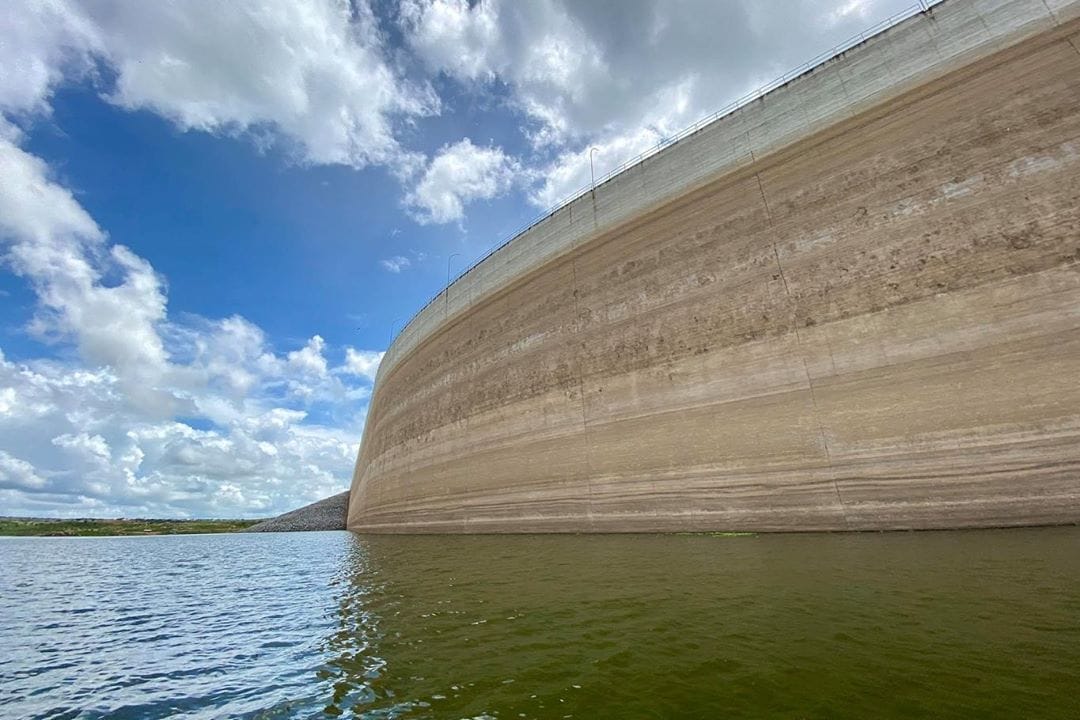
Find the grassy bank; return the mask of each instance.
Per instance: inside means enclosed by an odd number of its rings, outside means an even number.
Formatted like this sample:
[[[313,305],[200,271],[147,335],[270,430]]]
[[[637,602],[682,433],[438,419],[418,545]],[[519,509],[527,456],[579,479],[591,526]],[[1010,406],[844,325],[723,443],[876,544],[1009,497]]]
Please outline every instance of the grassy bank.
[[[2,518],[0,522],[0,536],[102,536],[218,533],[240,531],[258,522],[258,520],[169,520],[147,519],[89,519],[59,520],[35,518]]]

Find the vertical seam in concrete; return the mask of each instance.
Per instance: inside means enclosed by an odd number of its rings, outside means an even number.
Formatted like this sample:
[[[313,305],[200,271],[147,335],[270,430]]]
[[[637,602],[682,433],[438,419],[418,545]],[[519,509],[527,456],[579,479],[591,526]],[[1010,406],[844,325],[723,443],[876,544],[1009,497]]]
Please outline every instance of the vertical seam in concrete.
[[[1069,44],[1078,55],[1080,55],[1080,50],[1075,43],[1072,37],[1068,37],[1070,38],[1066,38],[1067,43]]]
[[[1061,24],[1060,21],[1056,15],[1045,0],[1042,0],[1042,3],[1051,19],[1054,25],[1057,26]]]
[[[972,7],[973,11],[984,29],[986,36],[993,37],[990,27],[981,13],[980,14],[977,3],[973,2],[969,4]]]
[[[778,251],[775,241],[769,240],[774,253],[774,257],[783,286],[785,291],[785,295],[791,300],[791,293],[779,258]],[[770,209],[765,195],[759,173],[755,173],[755,177],[766,213],[769,226],[772,228],[774,224]]]
[[[840,84],[842,93],[845,99],[845,105],[844,110],[848,118],[853,117],[855,113],[854,108],[855,104],[847,88],[847,85],[843,78],[843,74],[838,67],[832,66],[831,70],[835,73]]]
[[[587,414],[583,382],[581,352],[579,344],[581,315],[578,300],[578,284],[576,278],[576,259],[571,257],[572,289],[572,295],[574,303],[574,322],[575,326],[574,339],[579,398],[581,409],[583,442],[586,462],[586,480],[588,499],[586,511],[586,517],[591,530],[593,527],[593,505],[591,451],[587,426]]]
[[[578,301],[578,287],[576,277],[576,260],[571,258],[572,286],[572,294],[574,302],[575,332],[575,353],[577,364],[577,373],[579,396],[579,401],[581,406],[582,424],[583,430],[587,430],[587,414],[584,401],[583,380],[580,352],[580,348],[577,347],[580,330],[578,326],[581,317]]]
[[[813,381],[808,366],[799,330],[797,313],[780,259],[776,243],[773,238],[770,242],[772,247],[777,268],[787,297],[792,309],[793,329],[799,356],[807,383],[813,412],[819,435],[820,440],[824,449],[834,491],[845,525],[849,525],[845,504],[836,479],[831,456],[831,452],[821,419],[821,415],[816,398],[816,394]],[[770,228],[774,227],[774,222],[759,173],[755,173],[755,177],[766,214],[768,223]]]

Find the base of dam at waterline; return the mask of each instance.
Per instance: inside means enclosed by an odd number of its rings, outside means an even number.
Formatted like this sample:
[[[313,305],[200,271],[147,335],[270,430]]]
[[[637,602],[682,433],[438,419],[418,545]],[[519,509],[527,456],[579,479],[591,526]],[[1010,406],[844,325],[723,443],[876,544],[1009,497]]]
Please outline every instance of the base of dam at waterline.
[[[882,530],[1074,523],[1080,521],[1080,8],[1078,0],[947,0],[873,37],[615,176],[526,231],[456,281],[397,336],[380,366],[349,496],[348,528],[360,532],[584,532]]]

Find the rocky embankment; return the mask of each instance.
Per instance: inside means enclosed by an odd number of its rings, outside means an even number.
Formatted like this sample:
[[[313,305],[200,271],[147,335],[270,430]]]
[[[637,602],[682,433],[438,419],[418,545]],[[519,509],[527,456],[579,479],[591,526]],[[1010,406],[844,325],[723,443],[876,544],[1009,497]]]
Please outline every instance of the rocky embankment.
[[[260,523],[247,528],[246,532],[292,532],[338,530],[345,530],[349,495],[346,491]]]

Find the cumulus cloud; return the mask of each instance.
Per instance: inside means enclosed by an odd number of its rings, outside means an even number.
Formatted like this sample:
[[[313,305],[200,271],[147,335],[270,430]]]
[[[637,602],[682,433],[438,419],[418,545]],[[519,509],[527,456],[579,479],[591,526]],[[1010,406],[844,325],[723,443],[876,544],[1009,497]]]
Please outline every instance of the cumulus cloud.
[[[168,401],[156,391],[168,358],[155,326],[164,319],[165,303],[161,282],[148,263],[123,246],[106,247],[104,234],[68,191],[50,180],[44,163],[6,140],[0,140],[0,243],[6,245],[5,259],[10,268],[33,284],[39,300],[39,311],[30,329],[39,336],[52,340],[72,340],[90,362],[113,367],[128,387],[131,398],[148,408],[164,402],[163,413],[169,412]],[[102,276],[109,271],[119,276],[121,281],[105,286]]]
[[[302,374],[318,377],[324,377],[327,373],[327,363],[323,353],[325,342],[322,337],[314,335],[302,349],[288,353],[287,358],[290,367]]]
[[[0,488],[31,491],[43,488],[47,482],[37,474],[33,465],[12,455],[0,449]]]
[[[106,369],[91,370],[77,364],[38,360],[23,365],[0,359],[0,385],[14,394],[14,411],[0,416],[0,498],[6,513],[125,516],[259,516],[282,511],[341,490],[347,483],[355,453],[360,420],[333,427],[311,422],[306,410],[276,406],[272,393],[255,392],[244,398],[238,413],[209,429],[200,429],[178,420],[152,420],[126,402],[117,377]]]
[[[47,166],[42,160],[23,151],[12,140],[5,138],[0,141],[0,235],[21,239],[28,245],[40,246],[39,255],[33,253],[31,247],[26,248],[27,256],[21,261],[24,265],[42,270],[53,259],[62,265],[64,258],[56,256],[58,246],[63,247],[69,239],[81,244],[100,242],[105,237],[97,225],[67,190],[49,181]],[[75,274],[86,275],[85,267],[73,268],[69,266],[67,270]]]
[[[659,0],[601,0],[586,3],[552,0],[522,3],[505,0],[404,0],[398,20],[411,48],[430,68],[478,91],[508,85],[513,103],[525,119],[524,130],[539,153],[552,155],[540,168],[541,185],[529,195],[536,205],[546,206],[581,188],[589,182],[587,149],[595,145],[603,151],[595,155],[597,177],[727,103],[864,29],[867,25],[910,6],[910,0],[685,0],[676,4]]]
[[[49,112],[48,100],[54,88],[66,76],[80,76],[93,69],[92,55],[101,50],[102,44],[96,25],[65,0],[35,0],[24,2],[5,3],[6,10],[0,18],[0,66],[5,69],[0,75],[0,111],[8,113]]]
[[[439,100],[427,84],[408,81],[389,61],[372,10],[366,0],[236,0],[225,3],[203,0],[172,3],[120,0],[14,0],[1,24],[0,62],[6,70],[0,78],[0,106],[6,110],[46,110],[49,93],[67,75],[88,72],[97,63],[107,68],[114,81],[104,87],[108,100],[124,108],[150,110],[173,121],[179,128],[230,134],[246,133],[262,143],[282,142],[303,162],[361,167],[379,163],[405,175],[423,159],[401,148],[395,136],[395,124],[437,111]]]
[[[374,381],[378,367],[384,355],[384,352],[376,351],[358,350],[349,346],[346,350],[345,362],[342,368],[342,372]]]
[[[0,140],[0,255],[5,266],[26,279],[37,295],[37,310],[28,329],[42,341],[74,349],[76,358],[13,363],[0,350],[0,501],[8,514],[203,516],[264,515],[286,510],[340,490],[347,485],[370,390],[370,378],[356,370],[358,359],[347,355],[345,365],[331,369],[325,339],[315,334],[303,346],[283,354],[274,351],[262,330],[238,315],[218,320],[194,317],[180,322],[168,317],[166,284],[147,261],[124,246],[113,244],[67,189],[52,179],[45,163],[6,138]],[[314,422],[313,412],[332,422]],[[349,348],[357,358],[366,353]]]
[[[466,138],[454,144],[442,147],[427,167],[416,186],[406,197],[405,203],[420,224],[456,222],[464,218],[465,204],[477,200],[486,200],[500,196],[509,190],[521,166],[497,147],[478,147]]]
[[[259,516],[280,512],[346,488],[363,422],[365,393],[353,396],[355,389],[371,387],[369,378],[356,385],[343,382],[344,365],[313,384],[310,398],[281,397],[280,386],[294,377],[287,359],[262,346],[258,352],[264,358],[261,371],[247,359],[252,385],[242,397],[224,394],[211,382],[189,382],[184,386],[169,386],[168,391],[191,398],[192,417],[161,420],[132,404],[119,377],[108,367],[90,367],[86,362],[37,360],[17,364],[0,356],[0,496],[7,514],[34,514],[148,516]],[[346,416],[329,424],[312,421],[311,411],[328,407],[346,411]],[[205,353],[189,365],[176,367],[208,379],[211,360]],[[311,342],[298,352],[304,353],[318,343]]]
[[[400,22],[411,46],[430,68],[464,82],[487,82],[500,79],[510,84],[520,107],[542,125],[536,140],[546,141],[573,132],[571,110],[585,105],[590,87],[612,79],[603,50],[566,5],[555,0],[542,0],[533,3],[493,2],[470,3],[465,0],[404,0],[400,10]],[[611,20],[634,12],[620,6],[607,8]]]
[[[112,2],[111,12],[100,14],[110,61],[118,74],[111,100],[127,108],[149,108],[185,127],[211,131],[252,130],[268,124],[300,145],[304,159],[316,163],[339,163],[357,167],[398,161],[403,154],[392,132],[394,118],[428,114],[438,105],[429,89],[408,84],[385,60],[376,22],[367,3],[329,0],[239,0],[227,3],[200,0],[182,3]]]
[[[98,463],[108,464],[112,459],[110,446],[102,436],[96,434],[92,436],[84,432],[75,435],[67,433],[52,438],[52,444]]]

